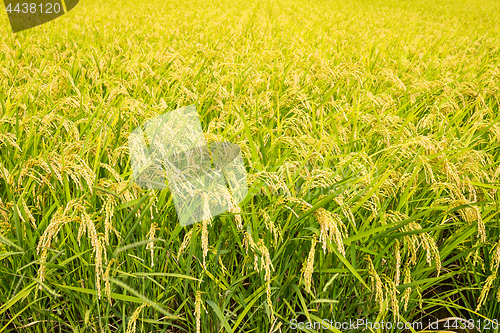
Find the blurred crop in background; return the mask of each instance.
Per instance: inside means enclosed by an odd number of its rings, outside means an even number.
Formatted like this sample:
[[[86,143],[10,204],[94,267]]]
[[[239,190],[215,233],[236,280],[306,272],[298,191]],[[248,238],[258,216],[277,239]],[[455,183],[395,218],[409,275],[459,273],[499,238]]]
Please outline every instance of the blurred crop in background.
[[[340,321],[361,318],[407,321],[452,317],[500,319],[499,291],[500,241],[499,196],[500,160],[500,3],[493,1],[341,1],[136,1],[107,2],[87,1],[50,23],[13,35],[4,14],[0,23],[0,331],[47,332],[249,332],[290,331],[289,322],[325,319]],[[184,228],[180,227],[169,190],[143,190],[133,183],[127,141],[130,132],[150,118],[189,104],[196,104],[208,142],[229,141],[241,147],[247,168],[250,196],[231,212]]]

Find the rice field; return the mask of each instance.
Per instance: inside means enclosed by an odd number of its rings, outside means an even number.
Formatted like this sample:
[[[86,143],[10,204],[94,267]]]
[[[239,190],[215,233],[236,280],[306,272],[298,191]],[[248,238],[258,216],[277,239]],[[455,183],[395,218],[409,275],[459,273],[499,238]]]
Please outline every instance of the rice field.
[[[411,333],[425,329],[429,322],[453,317],[468,320],[469,332],[500,332],[500,193],[500,3],[493,0],[427,1],[366,0],[182,1],[147,0],[102,2],[86,0],[58,20],[12,35],[6,14],[0,17],[0,332],[293,332],[303,322],[308,332],[403,332],[397,328],[315,326],[324,319],[336,322],[354,321],[423,323],[423,327],[407,329]],[[207,142],[227,141],[240,145],[248,175],[249,194],[238,208],[197,224],[180,227],[170,190],[146,190],[134,183],[128,147],[128,135],[147,120],[192,103],[196,105]]]

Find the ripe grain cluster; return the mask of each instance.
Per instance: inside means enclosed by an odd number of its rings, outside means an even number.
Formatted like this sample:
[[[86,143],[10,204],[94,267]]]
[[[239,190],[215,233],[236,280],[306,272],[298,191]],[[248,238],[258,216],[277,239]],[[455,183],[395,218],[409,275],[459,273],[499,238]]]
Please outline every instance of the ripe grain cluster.
[[[150,332],[288,332],[290,320],[317,321],[326,318],[340,322],[360,318],[413,321],[449,317],[500,319],[500,214],[500,3],[490,0],[432,1],[367,0],[363,1],[286,0],[266,1],[174,0],[100,1],[88,0],[54,22],[14,35],[10,32],[5,14],[0,20],[0,308],[0,331]],[[145,121],[169,111],[196,103],[208,142],[227,141],[240,145],[247,169],[250,195],[227,213],[184,228],[179,226],[170,190],[145,190],[133,183],[127,139],[130,132]]]

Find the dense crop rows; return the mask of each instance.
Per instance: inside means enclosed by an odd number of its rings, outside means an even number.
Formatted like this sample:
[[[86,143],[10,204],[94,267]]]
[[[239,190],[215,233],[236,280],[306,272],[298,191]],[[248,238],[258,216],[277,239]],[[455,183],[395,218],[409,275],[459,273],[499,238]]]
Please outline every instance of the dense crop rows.
[[[452,5],[444,1],[233,1],[85,1],[60,19],[13,36],[3,15],[0,27],[0,331],[54,332],[178,332],[288,332],[290,321],[351,320],[364,317],[371,320],[414,321],[448,317],[500,319],[500,275],[500,193],[500,6],[499,2],[459,0]],[[227,140],[242,147],[251,194],[240,206],[241,214],[227,213],[202,223],[180,228],[169,190],[143,190],[133,182],[127,145],[128,133],[148,119],[189,104],[196,104],[208,142]]]

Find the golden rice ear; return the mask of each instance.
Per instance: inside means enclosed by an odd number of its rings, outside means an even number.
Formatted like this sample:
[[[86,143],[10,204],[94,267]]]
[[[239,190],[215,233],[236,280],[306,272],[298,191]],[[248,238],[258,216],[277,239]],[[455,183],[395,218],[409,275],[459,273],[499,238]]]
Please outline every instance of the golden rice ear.
[[[104,245],[104,241],[98,234],[95,227],[94,223],[86,213],[83,213],[81,223],[84,224],[87,231],[87,234],[91,241],[92,247],[94,251],[95,257],[96,286],[97,291],[99,300],[101,297],[101,282],[103,274],[103,257],[105,262],[107,262],[106,250]]]
[[[149,304],[145,303],[143,303],[143,304],[136,308],[132,314],[127,325],[127,328],[126,333],[135,333],[136,331],[136,325],[137,319],[138,319],[141,312],[145,307],[149,307]]]
[[[345,195],[341,194],[340,195],[334,198],[334,200],[341,208],[342,212],[349,222],[351,222],[354,227],[356,228],[356,225],[355,218],[349,205],[344,202],[344,196]]]
[[[399,286],[400,282],[401,268],[401,257],[400,244],[399,240],[396,240],[395,244],[395,248],[396,266],[396,270],[395,275],[394,282],[396,286]]]
[[[478,303],[475,311],[480,311],[478,310],[482,307],[486,300],[489,294],[491,288],[497,277],[497,273],[495,272],[489,276],[488,277],[482,289],[480,296],[478,300]]]
[[[498,243],[494,247],[492,259],[490,266],[491,271],[498,272],[500,265],[500,241],[498,241]]]
[[[22,152],[22,150],[19,145],[18,145],[16,136],[14,134],[10,133],[0,133],[0,147],[2,147],[5,145],[9,145]],[[0,165],[1,167],[1,162]]]
[[[194,230],[194,228],[191,228],[185,235],[182,243],[179,249],[177,256],[176,257],[178,261],[184,250],[188,245],[191,239],[192,234]]]
[[[105,228],[104,237],[104,241],[106,245],[109,245],[109,235],[112,230],[115,234],[119,235],[119,233],[117,229],[112,225],[112,220],[114,213],[115,208],[118,204],[116,198],[111,195],[106,195],[104,206],[105,223],[104,224]]]
[[[209,241],[208,236],[208,224],[212,224],[211,223],[210,219],[206,220],[202,220],[202,224],[201,243],[203,252],[203,267],[206,268],[206,257],[208,253],[208,245]]]
[[[408,304],[412,289],[412,287],[406,287],[403,295],[404,307],[404,311],[407,311]],[[408,284],[411,283],[411,273],[408,262],[405,266],[404,271],[404,284]]]
[[[201,323],[201,307],[202,301],[201,296],[202,294],[200,290],[196,291],[195,300],[195,307],[196,327],[196,333],[200,333]]]
[[[109,280],[110,276],[111,268],[112,266],[116,261],[115,257],[108,262],[108,263],[105,271],[103,277],[104,282],[105,280],[105,294],[111,304],[112,304],[111,291],[111,285]]]
[[[385,277],[385,281],[384,288],[386,291],[385,295],[392,309],[393,316],[396,321],[399,317],[399,305],[398,294],[401,293],[397,290],[396,285],[393,281],[386,276]]]
[[[329,212],[323,208],[318,208],[313,214],[316,218],[320,225],[321,232],[320,233],[320,241],[323,245],[323,252],[326,253],[326,250],[331,251],[327,244],[334,242],[338,250],[341,254],[345,256],[345,247],[343,243],[343,240],[348,237],[347,230],[340,217],[338,214]]]
[[[268,248],[265,245],[262,239],[260,239],[257,245],[262,255],[262,261],[264,265],[265,275],[264,279],[266,282],[266,298],[269,309],[271,313],[271,320],[274,320],[274,313],[272,305],[271,296],[271,290],[270,286],[271,280],[271,271],[274,271],[274,267],[273,267]]]
[[[279,224],[276,225],[272,220],[267,212],[263,210],[259,210],[259,215],[263,217],[266,228],[270,231],[273,236],[275,245],[279,244],[278,243],[278,239],[282,240],[282,232],[281,228]]]
[[[367,255],[366,254],[365,259],[368,263],[368,270],[372,283],[372,287],[374,287],[375,291],[375,301],[379,303],[379,306],[382,311],[383,308],[384,299],[383,294],[384,296],[383,289],[383,285],[380,277],[373,265],[371,258]]]
[[[150,241],[146,246],[146,249],[150,251],[151,257],[151,267],[155,266],[154,265],[154,242],[151,241],[156,237],[155,236],[155,234],[158,229],[159,231],[158,224],[155,222],[154,221],[151,225],[147,235],[146,236]]]
[[[213,157],[214,169],[224,173],[225,181],[230,191],[233,200],[237,205],[244,200],[248,193],[247,175],[241,149],[238,145],[223,141],[225,142],[212,142],[210,145],[210,150]]]
[[[101,296],[101,282],[103,274],[103,258],[106,263],[107,259],[106,249],[104,245],[104,240],[98,234],[91,218],[86,212],[87,208],[83,199],[73,199],[64,207],[60,207],[53,216],[48,226],[42,235],[37,246],[37,254],[41,253],[40,264],[38,272],[39,279],[42,283],[45,279],[45,264],[48,254],[48,250],[51,246],[52,240],[56,238],[60,230],[66,223],[73,222],[77,222],[81,224],[78,231],[77,240],[80,244],[81,238],[86,232],[90,239],[95,256],[96,288],[99,299]]]
[[[306,292],[311,293],[312,279],[312,275],[314,271],[315,249],[317,242],[317,236],[318,235],[314,234],[311,243],[311,247],[307,259],[303,264],[302,270],[304,283]]]

